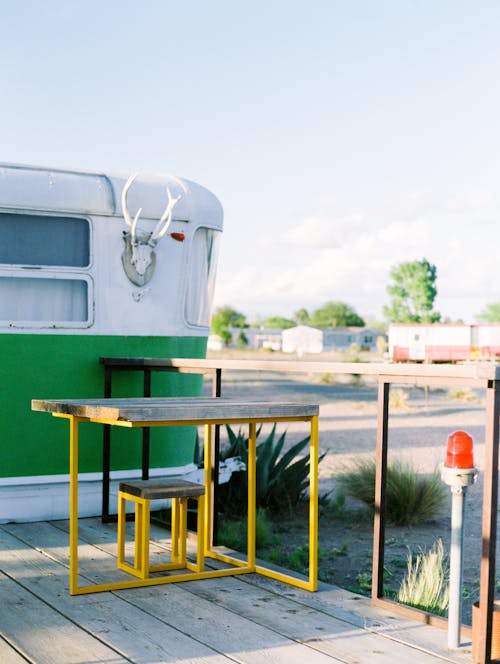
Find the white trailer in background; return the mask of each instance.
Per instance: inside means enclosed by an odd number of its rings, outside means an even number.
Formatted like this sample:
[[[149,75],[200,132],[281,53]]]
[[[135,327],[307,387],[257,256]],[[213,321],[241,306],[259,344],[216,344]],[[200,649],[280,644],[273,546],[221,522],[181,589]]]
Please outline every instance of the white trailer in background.
[[[470,325],[464,324],[436,324],[394,324],[389,326],[389,357],[393,361],[457,362],[475,360],[494,360],[500,357],[500,323]]]

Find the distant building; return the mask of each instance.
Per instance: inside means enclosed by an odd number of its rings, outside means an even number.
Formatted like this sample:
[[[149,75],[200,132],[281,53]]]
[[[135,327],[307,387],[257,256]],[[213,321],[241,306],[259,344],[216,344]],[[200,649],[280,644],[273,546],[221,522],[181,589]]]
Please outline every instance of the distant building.
[[[241,338],[243,334],[247,342],[246,347],[253,350],[266,349],[277,351],[281,350],[286,353],[296,353],[300,355],[308,353],[315,354],[332,351],[349,351],[353,345],[358,345],[362,350],[377,351],[377,338],[384,335],[381,331],[368,328],[351,327],[347,328],[316,328],[304,325],[300,325],[286,329],[230,328],[231,340],[229,344],[230,348],[241,347]],[[208,339],[208,350],[219,351],[225,347],[223,339],[219,335],[211,334]]]
[[[301,355],[305,353],[321,353],[323,350],[323,332],[319,329],[303,325],[299,325],[282,331],[282,348],[283,352],[294,353]]]
[[[369,328],[351,327],[346,328],[331,328],[323,329],[323,345],[325,351],[334,350],[349,350],[353,344],[360,346],[361,349],[370,351],[377,350],[377,338],[384,335],[378,330],[374,330]]]
[[[279,329],[238,328],[228,328],[231,335],[231,340],[229,344],[229,348],[236,348],[241,346],[241,341],[242,337],[247,340],[246,348],[258,350],[262,348],[277,351],[281,350],[282,340],[281,334],[283,330]],[[225,347],[223,339],[219,335],[213,334],[208,337],[207,349],[217,351],[221,350]]]
[[[223,338],[216,334],[209,334],[207,342],[207,349],[214,351],[221,351],[224,347],[224,343]]]
[[[301,325],[282,331],[282,351],[291,353],[295,352],[299,354],[308,353],[318,353],[332,351],[343,351],[350,350],[353,345],[357,345],[363,350],[373,351],[377,349],[377,338],[382,335],[380,331],[368,328],[351,327],[347,328],[325,328],[321,329]]]

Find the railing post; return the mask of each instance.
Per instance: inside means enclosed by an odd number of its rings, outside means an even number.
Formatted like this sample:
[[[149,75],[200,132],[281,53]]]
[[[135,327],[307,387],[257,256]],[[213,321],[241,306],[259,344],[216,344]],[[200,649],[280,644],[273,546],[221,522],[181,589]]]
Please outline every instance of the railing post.
[[[110,425],[103,425],[102,467],[103,471],[102,478],[102,514],[101,519],[102,523],[106,523],[110,520],[109,515],[110,474],[111,458],[111,429]],[[110,398],[112,395],[112,368],[106,364],[104,367],[104,398]]]
[[[478,654],[480,664],[490,664],[491,658],[492,619],[493,608],[495,579],[497,518],[499,437],[500,399],[500,384],[495,380],[489,380],[486,392],[485,464],[484,477],[483,502],[482,541],[482,553],[480,577],[479,620],[480,629],[479,633]]]
[[[214,546],[218,544],[218,513],[217,508],[218,504],[219,482],[220,446],[220,425],[213,425],[213,429],[212,433],[213,439],[211,464],[212,470],[212,475],[211,510],[213,517],[211,522],[210,543]],[[221,397],[222,373],[222,368],[217,368],[213,371],[212,382],[212,396],[216,398]]]
[[[386,485],[388,437],[389,396],[390,386],[387,377],[380,376],[378,390],[376,467],[375,490],[374,531],[372,577],[372,598],[377,599],[383,597],[383,580],[385,533],[385,507]]]

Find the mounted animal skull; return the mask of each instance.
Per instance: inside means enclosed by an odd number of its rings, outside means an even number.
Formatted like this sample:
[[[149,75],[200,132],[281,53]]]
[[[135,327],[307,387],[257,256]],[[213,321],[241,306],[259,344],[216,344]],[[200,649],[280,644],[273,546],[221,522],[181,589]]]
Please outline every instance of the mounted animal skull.
[[[165,234],[172,220],[173,208],[182,196],[172,197],[170,190],[166,188],[168,199],[166,207],[160,219],[152,232],[145,231],[137,227],[142,208],[138,210],[133,220],[128,210],[127,203],[127,194],[131,186],[137,177],[137,173],[129,177],[123,189],[121,199],[123,215],[129,230],[123,232],[125,247],[122,256],[122,263],[126,274],[130,281],[138,286],[142,286],[149,282],[153,275],[156,262],[155,247]]]

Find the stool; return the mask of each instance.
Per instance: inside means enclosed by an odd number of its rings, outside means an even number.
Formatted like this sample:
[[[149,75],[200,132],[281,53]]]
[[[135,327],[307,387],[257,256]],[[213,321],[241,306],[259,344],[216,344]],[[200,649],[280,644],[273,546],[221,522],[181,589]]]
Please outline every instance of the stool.
[[[203,572],[204,562],[204,517],[205,489],[203,485],[185,481],[177,478],[162,478],[149,480],[134,480],[120,483],[118,497],[118,568],[142,579],[148,578],[150,572],[180,569],[186,568],[195,572]],[[172,502],[171,533],[172,537],[172,563],[150,566],[149,555],[150,527],[150,501],[170,498]],[[187,524],[187,502],[189,498],[197,500],[197,550],[196,565],[188,562],[186,556]],[[127,500],[135,503],[135,533],[134,562],[133,566],[125,562],[125,538],[126,504]]]

